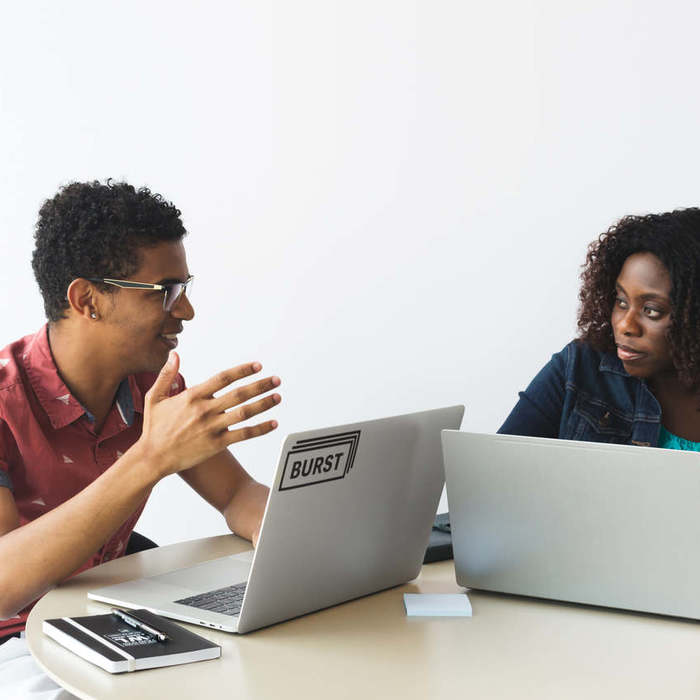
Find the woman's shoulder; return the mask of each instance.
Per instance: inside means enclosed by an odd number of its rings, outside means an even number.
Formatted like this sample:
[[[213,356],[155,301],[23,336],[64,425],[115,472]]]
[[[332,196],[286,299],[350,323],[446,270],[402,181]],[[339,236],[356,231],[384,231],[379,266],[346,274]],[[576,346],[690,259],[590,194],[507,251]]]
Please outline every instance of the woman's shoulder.
[[[579,339],[574,339],[561,350],[553,355],[548,366],[549,372],[556,372],[565,383],[571,388],[576,388],[595,393],[598,387],[612,383],[616,385],[620,382],[626,383],[630,379],[621,362],[615,354],[599,350],[586,341]]]
[[[639,380],[631,376],[626,372],[620,359],[614,353],[598,350],[586,341],[576,339],[568,344],[561,352],[566,354],[567,360],[565,375],[566,387],[575,393],[585,395],[591,399],[628,412],[633,409]]]
[[[579,339],[573,339],[561,350],[553,355],[550,362],[558,365],[568,373],[584,367],[587,368],[598,370],[601,364],[609,363],[616,358],[609,353],[602,352],[596,349],[586,341]]]
[[[603,361],[615,357],[612,353],[603,351],[597,349],[587,341],[578,338],[571,341],[566,347],[579,358],[585,361],[599,364]]]

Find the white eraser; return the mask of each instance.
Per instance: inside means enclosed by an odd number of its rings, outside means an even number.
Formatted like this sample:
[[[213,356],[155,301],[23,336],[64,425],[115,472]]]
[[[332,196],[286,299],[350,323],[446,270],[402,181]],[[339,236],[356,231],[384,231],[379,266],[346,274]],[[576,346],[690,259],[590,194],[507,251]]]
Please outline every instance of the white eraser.
[[[404,596],[404,605],[408,616],[472,616],[472,610],[470,602],[466,593],[449,594],[412,594],[406,593]]]

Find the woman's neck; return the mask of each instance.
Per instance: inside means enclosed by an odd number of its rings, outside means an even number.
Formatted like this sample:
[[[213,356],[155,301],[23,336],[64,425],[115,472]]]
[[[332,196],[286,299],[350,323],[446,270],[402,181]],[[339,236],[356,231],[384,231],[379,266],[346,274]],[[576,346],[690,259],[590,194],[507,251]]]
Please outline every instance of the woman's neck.
[[[676,373],[670,373],[648,379],[649,387],[661,406],[662,416],[662,423],[668,431],[680,437],[696,442],[700,441],[700,394],[697,389],[692,389],[682,383]]]

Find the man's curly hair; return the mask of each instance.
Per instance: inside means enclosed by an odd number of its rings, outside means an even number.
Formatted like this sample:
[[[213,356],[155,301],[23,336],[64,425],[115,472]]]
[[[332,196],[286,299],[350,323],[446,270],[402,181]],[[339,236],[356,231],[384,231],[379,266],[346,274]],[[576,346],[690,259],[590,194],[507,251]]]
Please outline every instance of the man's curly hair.
[[[164,198],[145,187],[137,189],[127,183],[108,180],[104,184],[97,181],[82,183],[74,182],[62,187],[54,197],[45,201],[40,210],[35,232],[35,248],[32,259],[32,266],[42,294],[47,318],[53,322],[64,318],[68,303],[66,296],[68,287],[75,278],[84,277],[125,279],[140,266],[140,249],[157,245],[163,242],[178,242],[186,233],[178,209]],[[104,284],[104,291],[113,292],[116,288]]]
[[[649,252],[658,257],[670,273],[671,283],[671,325],[667,334],[672,358],[680,379],[686,386],[697,389],[700,384],[700,208],[687,208],[666,213],[624,217],[590,244],[581,276],[582,286],[579,294],[580,304],[578,318],[579,338],[600,351],[614,351],[615,347],[611,319],[616,296],[615,284],[625,260],[634,253]]]

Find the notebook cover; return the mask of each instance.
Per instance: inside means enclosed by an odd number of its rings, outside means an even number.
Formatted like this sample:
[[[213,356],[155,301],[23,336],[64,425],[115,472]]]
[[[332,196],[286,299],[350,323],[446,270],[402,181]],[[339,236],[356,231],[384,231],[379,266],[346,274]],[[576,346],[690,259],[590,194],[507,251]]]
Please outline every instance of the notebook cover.
[[[45,620],[43,625],[50,625],[71,638],[70,646],[63,644],[76,654],[81,655],[81,645],[109,662],[105,665],[99,664],[108,671],[110,664],[120,664],[127,659],[112,647],[120,649],[134,659],[128,666],[130,670],[176,664],[220,657],[221,647],[173,622],[144,609],[127,611],[139,620],[166,634],[170,639],[165,642],[159,642],[148,633],[135,629],[112,614],[95,615]],[[97,635],[104,643],[85,631],[81,627]],[[76,627],[72,622],[80,626]]]

